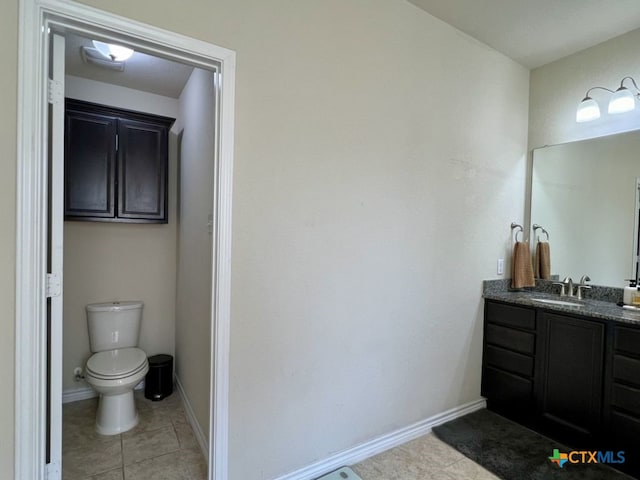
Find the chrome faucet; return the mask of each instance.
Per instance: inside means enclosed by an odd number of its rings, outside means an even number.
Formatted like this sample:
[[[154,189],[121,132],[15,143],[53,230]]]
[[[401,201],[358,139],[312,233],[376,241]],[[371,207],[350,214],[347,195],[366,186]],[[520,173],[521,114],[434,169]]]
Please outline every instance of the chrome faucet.
[[[573,297],[574,295],[574,286],[573,281],[571,277],[565,277],[565,278],[562,283],[566,286],[567,289],[566,296]]]
[[[583,275],[581,278],[579,285],[577,287],[577,299],[582,301],[583,297],[583,290],[589,289],[593,288],[585,283],[592,280],[590,278],[588,275]]]

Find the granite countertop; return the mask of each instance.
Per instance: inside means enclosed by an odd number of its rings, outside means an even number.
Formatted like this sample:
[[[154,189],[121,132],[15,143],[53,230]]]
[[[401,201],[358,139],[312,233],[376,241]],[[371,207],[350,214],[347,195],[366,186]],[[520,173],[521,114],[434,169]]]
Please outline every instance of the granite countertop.
[[[508,290],[508,282],[500,281],[484,281],[483,298],[534,308],[573,314],[599,319],[631,324],[640,326],[640,311],[629,310],[617,305],[617,301],[621,301],[621,289],[594,286],[592,295],[587,298],[578,301],[576,297],[562,297],[556,293],[551,293],[549,282],[539,283],[532,289],[513,291]],[[535,302],[534,299],[550,299],[578,303],[582,306],[557,305]]]

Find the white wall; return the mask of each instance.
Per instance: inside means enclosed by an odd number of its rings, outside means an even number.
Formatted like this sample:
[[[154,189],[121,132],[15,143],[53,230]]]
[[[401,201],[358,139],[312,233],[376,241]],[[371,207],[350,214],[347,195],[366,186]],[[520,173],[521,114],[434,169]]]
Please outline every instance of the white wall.
[[[180,3],[145,0],[84,0],[94,6],[238,51],[232,286],[230,434],[230,480],[271,479],[340,450],[479,397],[481,348],[481,279],[494,277],[496,258],[504,256],[511,221],[522,218],[528,107],[528,70],[402,0],[327,0],[320,2],[289,0],[189,0]],[[1,92],[7,105],[2,151],[14,159],[15,103],[15,14],[0,18],[2,39],[9,39]],[[8,227],[3,246],[3,272],[12,269],[14,187],[11,181],[1,193]],[[11,360],[1,366],[7,381],[1,406],[11,407]],[[12,443],[10,433],[2,433],[0,450],[7,459]],[[6,316],[2,323],[11,329],[12,317]],[[11,271],[3,276],[11,287]]]
[[[282,2],[227,8],[222,16],[230,26],[242,21],[243,29],[237,33],[210,29],[223,44],[238,51],[237,134],[235,171],[231,351],[230,479],[235,480],[271,479],[364,441],[480,397],[482,279],[495,277],[496,258],[505,258],[511,220],[522,220],[528,99],[528,70],[403,1],[356,1]]]
[[[210,350],[211,332],[210,325],[211,313],[212,237],[208,228],[208,219],[213,210],[214,122],[215,111],[213,73],[195,68],[179,99],[180,111],[174,129],[181,138],[178,170],[179,184],[176,305],[176,374],[195,413],[198,423],[207,437],[209,428]]]
[[[64,319],[63,390],[68,391],[88,387],[85,382],[74,382],[73,369],[78,366],[83,367],[90,354],[85,308],[85,304],[118,300],[141,300],[145,302],[139,345],[149,356],[160,353],[173,354],[175,341],[176,215],[176,147],[174,139],[170,144],[168,224],[136,224],[66,221],[64,227]],[[65,93],[67,97],[165,116],[178,117],[178,100],[75,77],[66,76]]]

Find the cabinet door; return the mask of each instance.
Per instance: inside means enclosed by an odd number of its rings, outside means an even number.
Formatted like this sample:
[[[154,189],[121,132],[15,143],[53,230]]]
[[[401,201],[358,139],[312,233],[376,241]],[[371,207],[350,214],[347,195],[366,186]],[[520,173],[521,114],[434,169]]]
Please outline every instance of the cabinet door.
[[[588,441],[601,429],[603,370],[605,325],[597,322],[544,312],[542,318],[544,363],[544,371],[540,405],[544,423],[562,437]]]
[[[113,218],[115,214],[114,193],[115,157],[115,140],[117,120],[111,116],[67,109],[65,116],[65,217],[78,218],[86,217]]]
[[[167,223],[166,208],[166,191],[168,159],[167,152],[167,126],[138,120],[124,119],[119,119],[118,158],[118,218],[137,220],[135,219],[153,220],[163,223]]]

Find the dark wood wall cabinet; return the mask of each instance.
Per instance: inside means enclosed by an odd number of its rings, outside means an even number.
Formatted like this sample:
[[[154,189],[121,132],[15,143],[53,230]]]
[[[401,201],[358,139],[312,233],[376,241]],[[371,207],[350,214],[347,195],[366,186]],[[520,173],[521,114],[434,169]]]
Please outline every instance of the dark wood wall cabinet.
[[[596,450],[625,450],[626,462],[615,467],[636,476],[640,475],[640,357],[640,326],[596,319],[586,316],[561,313],[542,308],[519,306],[492,300],[485,300],[485,310],[482,376],[482,395],[487,398],[488,408],[575,449]]]
[[[111,222],[150,223],[167,223],[168,143],[168,132],[175,119],[124,110],[75,100],[67,99],[65,118],[65,219]]]

